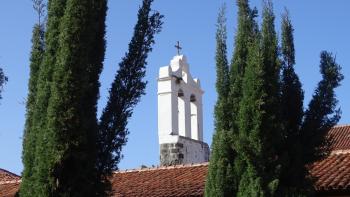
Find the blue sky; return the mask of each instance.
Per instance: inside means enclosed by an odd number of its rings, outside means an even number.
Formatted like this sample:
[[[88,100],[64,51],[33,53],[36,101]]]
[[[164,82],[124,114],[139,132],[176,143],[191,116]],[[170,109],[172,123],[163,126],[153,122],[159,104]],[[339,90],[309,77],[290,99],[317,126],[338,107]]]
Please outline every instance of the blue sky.
[[[162,33],[156,36],[156,44],[148,59],[147,74],[146,79],[148,83],[146,94],[136,108],[128,126],[130,130],[129,141],[123,150],[124,158],[119,165],[121,169],[137,168],[143,165],[151,166],[159,163],[157,128],[157,77],[159,67],[168,65],[172,57],[176,54],[175,44],[178,39],[183,47],[182,53],[187,56],[192,75],[199,78],[205,93],[203,98],[204,116],[204,139],[210,145],[213,132],[213,108],[216,100],[215,83],[215,25],[218,9],[225,1],[227,5],[228,31],[228,53],[230,58],[232,53],[233,39],[236,26],[236,16],[237,8],[234,0],[155,0],[153,8],[165,15]],[[322,50],[327,50],[336,54],[337,62],[342,66],[345,77],[341,87],[336,92],[343,112],[340,124],[350,123],[350,12],[348,12],[350,1],[346,0],[329,1],[310,0],[306,1],[284,0],[274,0],[274,7],[276,18],[276,29],[280,34],[280,16],[286,6],[289,10],[295,30],[296,60],[296,71],[299,75],[305,91],[305,102],[308,103],[317,84],[321,77],[319,73],[319,55]],[[4,70],[9,78],[3,93],[3,98],[0,102],[0,167],[19,174],[23,169],[21,161],[22,139],[25,111],[25,101],[27,94],[27,86],[29,74],[29,66],[30,43],[32,28],[37,18],[32,8],[31,0],[0,1],[0,65]],[[107,93],[115,73],[118,68],[118,64],[127,49],[136,19],[137,10],[142,0],[110,0],[107,21],[107,49],[105,59],[105,66],[100,78],[101,82],[99,108],[99,114],[106,102]],[[261,14],[262,0],[251,0],[251,5],[256,6]]]

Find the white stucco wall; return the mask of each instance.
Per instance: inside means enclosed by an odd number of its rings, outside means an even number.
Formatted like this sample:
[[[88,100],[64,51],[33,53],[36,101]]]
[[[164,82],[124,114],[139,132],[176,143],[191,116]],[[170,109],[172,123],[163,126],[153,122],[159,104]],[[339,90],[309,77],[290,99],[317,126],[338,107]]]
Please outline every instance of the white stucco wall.
[[[184,145],[182,152],[184,155],[183,161],[186,163],[196,163],[205,161],[208,147],[204,142],[203,146],[203,120],[202,99],[203,91],[200,86],[200,81],[197,79],[193,79],[189,71],[189,66],[186,57],[183,55],[177,55],[171,60],[170,65],[159,68],[158,89],[158,126],[159,144],[174,143],[180,143]],[[177,97],[180,89],[182,91],[181,98]],[[195,97],[195,101],[191,104],[191,96]],[[196,109],[196,112],[191,112],[191,109]],[[191,119],[191,114],[195,115]]]
[[[198,140],[203,141],[202,99],[203,91],[200,86],[200,83],[198,79],[193,79],[189,71],[189,67],[185,55],[176,55],[171,61],[170,65],[160,68],[158,82],[158,129],[159,135],[179,134],[179,131],[184,130],[179,128],[179,124],[185,131],[180,135],[191,138],[191,103],[190,101],[191,95],[195,96],[197,109],[197,133],[193,134]],[[181,88],[184,94],[182,98],[184,102],[180,109],[184,106],[184,119],[179,122],[178,93]]]

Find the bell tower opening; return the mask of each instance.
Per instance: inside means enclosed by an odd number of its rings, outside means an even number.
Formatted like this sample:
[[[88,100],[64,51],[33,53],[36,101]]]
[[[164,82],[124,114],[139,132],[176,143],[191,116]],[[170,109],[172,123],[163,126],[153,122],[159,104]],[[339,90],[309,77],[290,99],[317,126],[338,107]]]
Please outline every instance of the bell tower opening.
[[[179,89],[177,96],[178,104],[178,134],[181,136],[186,136],[185,113],[185,104],[184,91],[183,93],[182,89]]]
[[[199,140],[198,130],[198,112],[197,108],[198,109],[196,101],[196,99],[195,95],[191,95],[190,99],[191,117],[191,135],[192,139]]]

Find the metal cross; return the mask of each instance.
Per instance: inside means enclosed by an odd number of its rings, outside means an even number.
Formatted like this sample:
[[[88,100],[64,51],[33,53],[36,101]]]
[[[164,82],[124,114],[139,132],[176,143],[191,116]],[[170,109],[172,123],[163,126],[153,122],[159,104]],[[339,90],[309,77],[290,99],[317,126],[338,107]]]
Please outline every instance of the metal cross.
[[[180,51],[182,48],[180,45],[179,41],[177,41],[177,45],[176,43],[175,48],[177,48],[177,54],[180,55]]]

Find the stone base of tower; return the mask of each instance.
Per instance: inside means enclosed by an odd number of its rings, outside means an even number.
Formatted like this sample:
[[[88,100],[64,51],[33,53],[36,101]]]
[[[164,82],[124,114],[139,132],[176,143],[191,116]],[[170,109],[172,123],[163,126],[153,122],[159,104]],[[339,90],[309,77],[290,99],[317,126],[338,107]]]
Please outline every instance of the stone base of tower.
[[[201,163],[209,161],[209,147],[207,143],[189,138],[181,136],[166,136],[167,139],[162,139],[163,142],[160,146],[160,162],[161,166],[165,166],[182,164]]]

